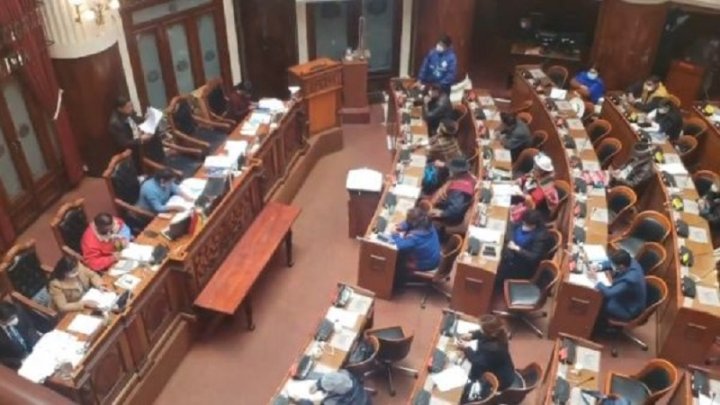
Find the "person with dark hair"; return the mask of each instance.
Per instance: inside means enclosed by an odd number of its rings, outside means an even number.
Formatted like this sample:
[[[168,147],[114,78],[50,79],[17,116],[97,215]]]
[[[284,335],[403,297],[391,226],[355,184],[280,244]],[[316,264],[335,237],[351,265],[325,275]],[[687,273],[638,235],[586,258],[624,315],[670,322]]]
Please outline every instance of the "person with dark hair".
[[[656,108],[660,100],[668,97],[669,93],[664,85],[658,76],[652,76],[640,83],[636,83],[627,89],[627,94],[628,100],[636,109],[646,112],[650,112]]]
[[[52,299],[52,307],[60,312],[66,313],[67,312],[80,311],[86,308],[96,308],[96,303],[88,301],[81,301],[82,297],[91,287],[100,288],[105,288],[101,277],[71,256],[63,256],[56,264],[50,276],[49,288],[49,292]]]
[[[701,196],[698,201],[699,209],[699,213],[708,223],[713,234],[720,232],[720,184],[714,181],[705,194]]]
[[[642,266],[626,251],[621,249],[611,253],[609,262],[603,263],[602,270],[613,270],[612,284],[608,286],[600,282],[596,283],[596,289],[603,295],[603,306],[601,312],[602,322],[608,318],[626,321],[634,318],[641,314],[646,307],[647,287]],[[593,265],[588,273],[588,277],[593,281],[597,281],[597,268]]]
[[[655,121],[660,126],[660,132],[664,133],[673,144],[676,143],[683,130],[683,120],[681,111],[671,102],[667,99],[661,99],[658,103],[657,109],[648,114],[648,118]]]
[[[398,275],[400,279],[404,279],[411,273],[415,271],[428,271],[436,269],[440,265],[441,252],[441,248],[438,234],[436,230],[425,211],[419,208],[413,208],[408,211],[405,221],[398,225],[391,237],[391,242],[396,245],[400,257],[398,261],[399,267]]]
[[[242,121],[249,113],[252,109],[253,104],[252,101],[252,85],[248,81],[243,81],[234,86],[228,96],[228,110],[227,117],[238,122]]]
[[[341,370],[323,374],[317,381],[316,385],[311,388],[310,395],[320,392],[324,394],[324,398],[320,402],[321,405],[369,405],[371,401],[361,381],[346,370]],[[300,405],[311,405],[315,402],[311,400],[302,398],[292,398]]]
[[[118,148],[122,150],[130,149],[132,153],[134,163],[137,171],[142,173],[140,150],[140,145],[149,142],[153,139],[153,134],[148,134],[139,129],[139,125],[144,121],[141,117],[137,115],[130,100],[124,96],[120,96],[116,101],[115,108],[111,114],[109,122],[109,132]]]
[[[433,195],[432,208],[429,214],[434,220],[442,221],[443,225],[452,226],[461,224],[464,220],[467,211],[472,203],[477,180],[470,172],[470,167],[468,161],[463,157],[459,157],[451,160],[448,166],[450,177],[444,186]]]
[[[598,71],[595,67],[592,67],[586,71],[578,72],[576,76],[571,80],[570,84],[571,88],[577,91],[583,97],[590,100],[592,103],[597,104],[604,95],[605,91],[605,86],[604,82],[600,77]]]
[[[436,133],[441,122],[447,119],[451,119],[453,115],[453,108],[448,93],[437,85],[431,85],[429,88],[428,95],[424,97],[423,116],[426,122],[428,129],[428,136],[433,137]]]
[[[503,112],[500,116],[503,126],[500,132],[501,136],[501,140],[503,147],[511,151],[511,157],[512,161],[516,160],[522,151],[530,146],[532,141],[532,135],[529,126],[521,120],[518,120],[516,116],[512,114]]]
[[[137,206],[142,209],[157,214],[176,210],[176,208],[166,205],[173,195],[179,195],[189,201],[191,198],[183,193],[174,181],[176,176],[170,169],[164,168],[155,173],[152,177],[143,182],[140,189],[140,197]]]
[[[419,84],[426,85],[436,85],[442,88],[448,95],[456,79],[457,69],[457,57],[452,47],[452,39],[447,35],[443,35],[439,40],[434,48],[428,53],[424,59],[419,72],[418,79]]]
[[[12,303],[6,302],[0,302],[0,363],[12,369],[19,369],[23,360],[31,353],[33,348],[42,335],[35,327],[30,316],[20,307]]]
[[[132,235],[129,227],[120,218],[114,217],[108,213],[104,212],[96,215],[93,221],[84,232],[81,241],[82,254],[85,262],[92,271],[105,271],[119,260],[119,253],[132,239]]]
[[[449,173],[447,167],[452,160],[463,156],[457,138],[457,124],[452,120],[448,118],[442,121],[439,126],[437,135],[429,139],[428,158],[423,176],[422,187],[423,194],[428,195],[432,195],[444,184],[448,177]]]
[[[538,210],[528,210],[523,213],[520,221],[512,225],[508,234],[508,240],[502,252],[502,258],[496,276],[496,286],[501,287],[506,279],[531,279],[539,264],[547,255],[549,251],[548,233],[545,224],[545,217]]]
[[[515,377],[515,367],[509,349],[509,334],[501,319],[494,315],[484,315],[479,318],[480,329],[472,332],[459,335],[459,345],[462,352],[471,365],[468,379],[472,381],[479,380],[484,373],[489,372],[496,376],[499,383],[498,390],[502,391],[511,386]],[[472,340],[478,341],[473,348]]]
[[[625,164],[621,169],[610,170],[611,180],[611,185],[624,185],[636,189],[646,183],[654,174],[654,168],[653,147],[647,140],[639,140],[633,147],[631,158]]]

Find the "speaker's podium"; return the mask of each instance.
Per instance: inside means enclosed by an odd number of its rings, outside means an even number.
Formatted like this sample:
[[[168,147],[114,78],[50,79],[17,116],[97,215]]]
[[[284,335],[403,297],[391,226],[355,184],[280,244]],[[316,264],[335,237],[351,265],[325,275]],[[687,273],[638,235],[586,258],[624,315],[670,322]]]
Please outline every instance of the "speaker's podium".
[[[340,127],[339,111],[341,106],[342,90],[342,63],[326,58],[321,58],[310,62],[289,68],[290,82],[300,87],[300,93],[306,101],[309,121],[309,133],[312,135]]]

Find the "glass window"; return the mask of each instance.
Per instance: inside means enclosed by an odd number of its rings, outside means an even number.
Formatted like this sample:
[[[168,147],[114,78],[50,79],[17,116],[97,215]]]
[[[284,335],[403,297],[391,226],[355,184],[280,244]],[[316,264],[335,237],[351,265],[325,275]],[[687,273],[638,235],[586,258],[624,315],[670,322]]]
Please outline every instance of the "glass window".
[[[132,24],[139,24],[163,17],[170,14],[179,13],[188,9],[209,3],[213,0],[174,0],[147,7],[132,13]]]
[[[17,197],[22,193],[23,189],[22,185],[11,156],[2,128],[0,128],[0,178],[8,199],[11,200]]]
[[[365,30],[366,46],[370,50],[369,71],[387,71],[392,70],[393,50],[394,16],[395,8],[392,0],[365,0],[363,12],[366,22]]]
[[[220,77],[221,73],[220,68],[220,61],[218,53],[217,42],[215,28],[215,23],[213,14],[206,14],[197,19],[197,24],[202,55],[204,72],[206,80],[217,77]]]
[[[167,28],[168,41],[170,46],[177,87],[180,94],[192,92],[195,88],[194,83],[186,31],[184,24],[173,24]]]
[[[48,172],[48,168],[37,138],[37,134],[34,127],[28,111],[26,105],[19,83],[13,79],[7,83],[3,88],[3,94],[10,112],[15,130],[33,179],[36,180],[43,176]]]
[[[143,76],[148,95],[148,100],[151,106],[158,108],[164,108],[167,104],[167,98],[165,90],[165,85],[160,62],[156,40],[154,32],[138,33],[137,41]]]
[[[317,57],[327,57],[332,59],[339,60],[343,58],[348,47],[347,26],[348,28],[348,3],[339,1],[318,3],[314,8],[314,22],[316,50]]]

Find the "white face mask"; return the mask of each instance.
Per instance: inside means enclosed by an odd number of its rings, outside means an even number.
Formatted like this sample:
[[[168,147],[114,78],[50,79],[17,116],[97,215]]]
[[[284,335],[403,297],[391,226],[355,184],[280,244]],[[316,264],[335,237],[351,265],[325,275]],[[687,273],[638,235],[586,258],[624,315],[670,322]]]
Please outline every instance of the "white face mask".
[[[719,189],[717,185],[716,184],[712,184],[710,188],[711,191],[714,192],[718,192],[718,188]]]
[[[658,109],[658,114],[663,115],[668,113],[670,111],[667,109]]]
[[[439,44],[437,44],[435,48],[436,51],[441,53],[444,52],[445,49],[444,49],[443,45]]]
[[[588,71],[587,76],[590,80],[594,80],[598,78],[598,74],[595,72],[589,72]]]
[[[646,91],[651,92],[655,89],[654,88],[653,85],[649,84],[651,85],[646,84],[644,87]]]
[[[17,326],[19,322],[19,318],[16,316],[15,316],[9,320],[6,324],[6,326],[10,327],[11,326]]]

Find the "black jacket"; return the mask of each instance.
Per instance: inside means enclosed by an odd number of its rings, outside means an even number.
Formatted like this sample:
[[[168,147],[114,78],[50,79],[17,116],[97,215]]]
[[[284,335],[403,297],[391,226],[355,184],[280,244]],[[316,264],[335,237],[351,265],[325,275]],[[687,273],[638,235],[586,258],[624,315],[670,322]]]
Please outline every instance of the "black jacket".
[[[511,150],[521,150],[526,148],[531,144],[532,137],[530,129],[525,122],[518,120],[513,127],[505,128],[502,132],[504,136],[502,143],[505,148]]]
[[[656,114],[655,120],[660,127],[661,131],[665,133],[671,141],[675,142],[679,137],[683,128],[683,119],[681,113],[678,109],[673,107],[665,114]]]
[[[110,118],[109,125],[109,132],[118,147],[123,150],[135,147],[140,143],[139,139],[134,138],[132,129],[127,120],[128,117],[122,114],[117,111],[113,111]],[[135,115],[130,116],[138,125],[144,121],[141,118]]]
[[[442,92],[438,98],[430,100],[424,108],[424,117],[426,121],[430,135],[434,135],[441,121],[446,118],[452,118],[453,114],[453,107],[448,95]]]
[[[720,194],[711,191],[706,194],[703,198],[707,204],[705,208],[700,211],[700,215],[709,222],[708,223],[713,230],[720,230]]]
[[[21,307],[15,305],[19,322],[15,327],[17,331],[23,338],[29,350],[26,350],[21,344],[10,337],[5,327],[0,327],[0,362],[10,368],[16,369],[20,367],[22,361],[31,351],[41,336],[34,326],[30,317]]]
[[[473,340],[478,338],[477,349],[465,348],[464,351],[465,356],[472,365],[469,376],[470,380],[477,380],[486,372],[490,372],[496,376],[499,382],[498,390],[504,390],[511,386],[515,377],[515,368],[508,347],[494,340],[489,340],[479,330],[472,333]]]

